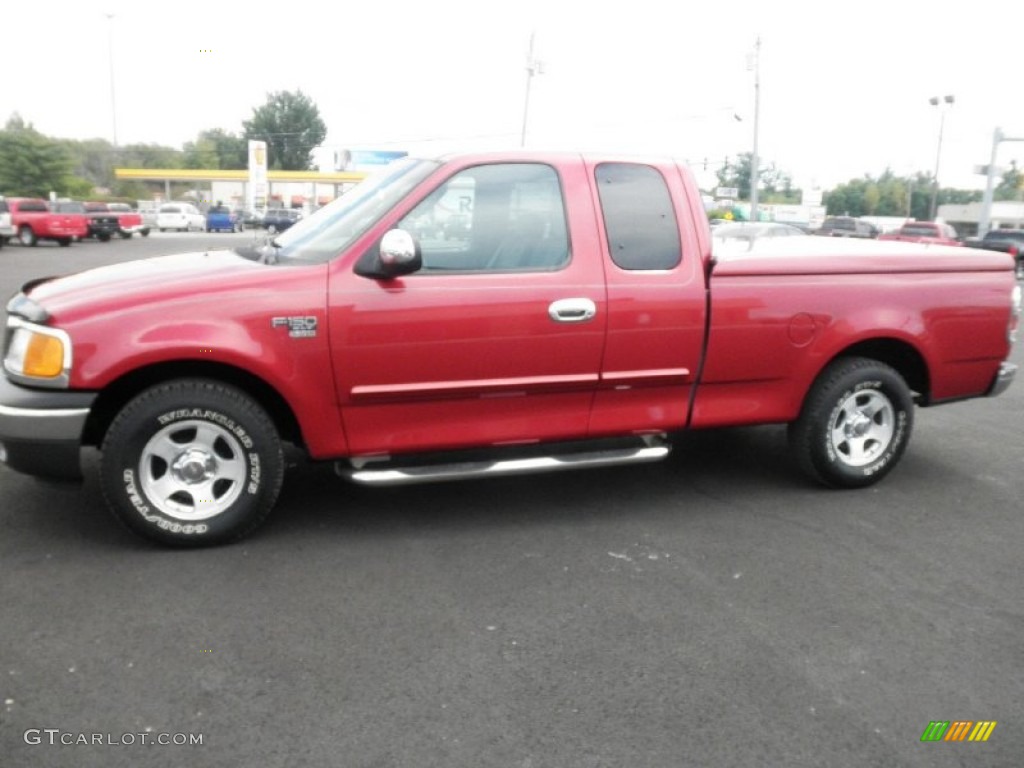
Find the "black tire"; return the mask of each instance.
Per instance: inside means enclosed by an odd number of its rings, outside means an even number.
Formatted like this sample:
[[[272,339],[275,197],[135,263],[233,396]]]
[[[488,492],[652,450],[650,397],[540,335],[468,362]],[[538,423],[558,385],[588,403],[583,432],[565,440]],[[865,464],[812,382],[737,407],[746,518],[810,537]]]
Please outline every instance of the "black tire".
[[[164,544],[181,547],[209,546],[239,540],[257,527],[273,509],[283,481],[284,463],[281,443],[273,423],[260,405],[244,392],[221,382],[202,379],[181,379],[154,386],[130,401],[115,418],[103,440],[100,475],[103,493],[114,514],[134,533]]]
[[[150,234],[150,230],[149,228],[145,228],[140,231],[142,237],[146,237]]]
[[[126,232],[122,231],[118,233],[122,239],[131,239],[132,235],[132,233],[130,232]]]
[[[102,233],[98,235],[99,241],[104,242],[109,242],[111,239],[111,235],[107,233]]]
[[[38,239],[31,227],[24,225],[18,230],[18,238],[20,243],[25,246],[34,247],[38,244]]]
[[[907,384],[897,371],[888,365],[866,358],[850,357],[837,359],[821,373],[809,392],[800,416],[789,428],[790,447],[801,469],[813,478],[826,485],[839,488],[856,488],[871,485],[886,475],[900,460],[910,439],[913,425],[913,400]]]
[[[59,246],[64,247],[69,247],[72,242],[72,238],[61,238],[57,240]]]

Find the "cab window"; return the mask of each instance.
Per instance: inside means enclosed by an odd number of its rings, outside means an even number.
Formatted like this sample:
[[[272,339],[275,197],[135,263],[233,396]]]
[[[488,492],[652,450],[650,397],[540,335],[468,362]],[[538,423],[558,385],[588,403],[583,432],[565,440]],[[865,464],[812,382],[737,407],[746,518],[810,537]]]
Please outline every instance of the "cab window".
[[[422,274],[448,272],[505,272],[554,270],[563,267],[569,261],[569,247],[561,186],[557,173],[548,165],[532,163],[507,163],[472,167],[455,174],[421,202],[398,223],[398,227],[409,231],[419,241],[423,259]]]
[[[667,184],[661,174],[651,166],[627,163],[604,163],[598,165],[595,172],[610,257],[615,265],[626,270],[662,270],[674,268],[681,260],[681,245],[678,225]]]

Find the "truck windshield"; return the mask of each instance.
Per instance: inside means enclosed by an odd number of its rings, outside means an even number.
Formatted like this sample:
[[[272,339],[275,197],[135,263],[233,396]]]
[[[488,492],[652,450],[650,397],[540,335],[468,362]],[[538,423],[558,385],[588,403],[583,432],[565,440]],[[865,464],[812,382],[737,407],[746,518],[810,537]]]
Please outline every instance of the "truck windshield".
[[[293,260],[305,263],[323,263],[335,257],[365,232],[416,186],[439,166],[437,161],[407,158],[394,162],[365,179],[351,190],[306,218],[300,220],[269,243],[275,248],[275,261]],[[239,254],[252,259],[249,249],[238,249]]]

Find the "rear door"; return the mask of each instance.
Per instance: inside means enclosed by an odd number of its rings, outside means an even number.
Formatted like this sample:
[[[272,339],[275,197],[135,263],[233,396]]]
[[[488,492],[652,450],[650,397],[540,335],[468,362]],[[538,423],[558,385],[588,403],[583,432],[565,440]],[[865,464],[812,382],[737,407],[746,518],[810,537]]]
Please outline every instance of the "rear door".
[[[589,166],[597,209],[601,212],[603,223],[603,246],[608,290],[608,335],[590,429],[593,436],[629,433],[661,432],[686,426],[690,399],[699,370],[706,319],[705,283],[700,240],[694,228],[694,214],[705,215],[689,202],[700,199],[698,189],[672,165],[653,165],[613,161]]]
[[[605,287],[588,183],[581,163],[555,166],[540,161],[453,166],[443,178],[419,192],[417,204],[400,208],[381,230],[396,226],[413,233],[421,244],[424,266],[419,272],[399,279],[373,281],[349,270],[332,276],[329,299],[332,354],[348,440],[353,454],[369,454],[521,443],[585,437],[600,364],[606,319]]]

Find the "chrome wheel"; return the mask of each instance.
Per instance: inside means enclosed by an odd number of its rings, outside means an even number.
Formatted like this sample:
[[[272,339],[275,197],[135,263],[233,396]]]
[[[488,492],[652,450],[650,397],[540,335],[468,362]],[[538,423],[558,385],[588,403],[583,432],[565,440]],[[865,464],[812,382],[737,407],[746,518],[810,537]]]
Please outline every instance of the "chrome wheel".
[[[158,432],[144,445],[139,466],[139,477],[144,493],[160,511],[172,518],[183,521],[207,520],[227,510],[241,494],[246,482],[246,463],[241,444],[230,431],[216,424],[198,420],[186,420],[169,425]]]
[[[864,389],[851,394],[835,408],[830,434],[831,446],[844,463],[850,466],[860,467],[871,463],[888,449],[895,431],[895,410],[890,399],[877,390]]]

